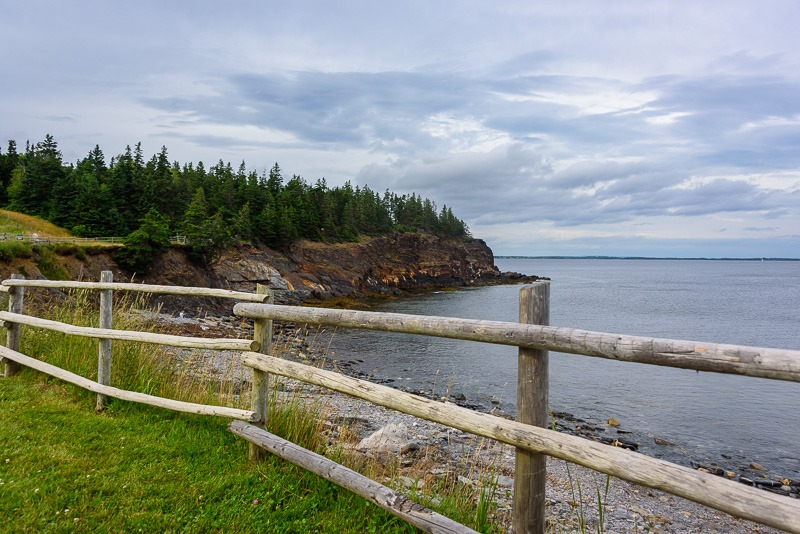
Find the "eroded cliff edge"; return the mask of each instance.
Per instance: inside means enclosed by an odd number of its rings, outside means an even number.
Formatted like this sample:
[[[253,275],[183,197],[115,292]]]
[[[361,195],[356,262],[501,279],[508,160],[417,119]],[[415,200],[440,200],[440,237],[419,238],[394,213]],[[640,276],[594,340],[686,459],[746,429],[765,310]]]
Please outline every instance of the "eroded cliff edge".
[[[155,284],[212,287],[254,292],[257,283],[265,284],[273,290],[277,303],[297,303],[312,298],[354,297],[397,294],[402,291],[535,280],[515,273],[501,273],[495,265],[493,253],[486,243],[477,239],[444,239],[433,234],[399,234],[363,239],[357,243],[328,244],[306,241],[297,242],[288,251],[280,252],[263,247],[243,246],[228,249],[207,266],[191,261],[184,250],[175,247],[155,259],[151,271],[146,275],[125,271],[114,262],[112,250],[102,251],[94,250],[85,255],[63,254],[57,258],[70,279],[98,280],[101,270],[113,270],[115,280]],[[2,265],[4,277],[21,272],[28,278],[44,278],[35,255],[31,258],[19,258]],[[163,300],[167,310],[191,307],[196,303],[177,297]]]

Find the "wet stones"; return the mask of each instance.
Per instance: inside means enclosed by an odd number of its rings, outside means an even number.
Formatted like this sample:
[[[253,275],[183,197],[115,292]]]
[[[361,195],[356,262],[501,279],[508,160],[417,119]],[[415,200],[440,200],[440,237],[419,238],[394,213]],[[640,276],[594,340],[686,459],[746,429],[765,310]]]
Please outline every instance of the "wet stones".
[[[551,412],[551,427],[562,432],[582,437],[613,446],[627,449],[633,451],[638,451],[639,447],[639,443],[624,436],[632,434],[631,432],[619,428],[621,424],[617,419],[610,418],[606,424],[594,424],[582,419],[578,418],[567,412]]]
[[[787,478],[777,479],[768,478],[764,473],[769,469],[753,462],[744,468],[757,472],[756,476],[745,473],[738,475],[732,470],[725,469],[715,464],[703,464],[693,461],[690,462],[691,467],[699,471],[734,480],[736,480],[740,483],[775,493],[781,495],[796,498],[800,498],[800,481],[794,481]],[[757,465],[760,469],[751,466]]]

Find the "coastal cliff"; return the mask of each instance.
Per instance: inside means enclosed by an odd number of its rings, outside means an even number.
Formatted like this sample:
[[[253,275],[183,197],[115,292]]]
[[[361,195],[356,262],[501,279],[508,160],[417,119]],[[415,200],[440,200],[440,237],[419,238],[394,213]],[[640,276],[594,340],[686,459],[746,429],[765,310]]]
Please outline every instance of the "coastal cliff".
[[[181,247],[174,247],[156,258],[148,274],[140,275],[121,268],[113,259],[114,249],[95,249],[79,254],[62,251],[57,254],[51,253],[45,263],[40,252],[29,258],[16,258],[0,265],[4,279],[14,273],[21,273],[28,278],[52,278],[53,263],[64,279],[98,280],[101,270],[113,270],[115,280],[154,284],[212,287],[254,292],[257,283],[266,285],[274,292],[277,303],[297,303],[310,299],[327,299],[337,297],[355,297],[398,294],[402,291],[535,280],[515,273],[501,273],[495,265],[492,250],[480,239],[450,239],[423,233],[401,233],[363,239],[355,243],[326,244],[299,240],[283,253],[264,247],[241,246],[228,249],[207,265],[193,262]],[[163,302],[169,308],[191,308],[195,303],[187,299],[171,297]]]

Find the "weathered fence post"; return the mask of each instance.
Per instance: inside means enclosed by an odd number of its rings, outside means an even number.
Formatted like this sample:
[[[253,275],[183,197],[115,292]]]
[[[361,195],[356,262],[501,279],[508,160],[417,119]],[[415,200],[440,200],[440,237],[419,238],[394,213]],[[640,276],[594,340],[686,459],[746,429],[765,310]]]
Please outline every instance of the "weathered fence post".
[[[112,360],[111,339],[99,339],[98,360],[98,369],[97,380],[100,385],[110,385],[111,369]],[[111,329],[113,326],[112,322],[113,300],[113,290],[100,290],[100,298],[99,327],[105,329]],[[110,271],[101,271],[100,283],[109,283],[113,282],[113,273]],[[106,396],[101,394],[97,394],[96,411],[100,412],[104,409],[106,401]]]
[[[266,372],[253,368],[253,373],[251,397],[251,410],[257,414],[258,418],[253,424],[264,429],[267,420],[269,392],[269,376]],[[272,333],[272,320],[260,318],[254,320],[254,340],[260,343],[260,353],[267,354],[271,353]],[[249,461],[258,461],[264,454],[264,450],[255,444],[249,443]],[[270,294],[266,303],[270,304],[274,303],[274,297],[266,285],[257,284],[256,294]]]
[[[23,310],[24,287],[20,286],[16,287],[9,287],[9,303],[8,312],[21,314]],[[20,323],[6,323],[7,332],[6,347],[15,351],[19,351],[19,347],[21,328]],[[10,360],[4,359],[5,365],[4,373],[5,377],[10,377],[19,372],[20,365]],[[12,274],[11,279],[24,279],[24,276],[17,274]]]
[[[514,532],[518,534],[529,533],[544,534],[546,525],[545,495],[546,481],[546,455],[524,451],[518,448],[516,452],[515,482],[514,487],[513,520]],[[518,356],[517,421],[541,427],[548,427],[548,350],[520,348]],[[538,282],[521,288],[519,309],[520,323],[549,325],[549,298],[550,286],[549,282]]]

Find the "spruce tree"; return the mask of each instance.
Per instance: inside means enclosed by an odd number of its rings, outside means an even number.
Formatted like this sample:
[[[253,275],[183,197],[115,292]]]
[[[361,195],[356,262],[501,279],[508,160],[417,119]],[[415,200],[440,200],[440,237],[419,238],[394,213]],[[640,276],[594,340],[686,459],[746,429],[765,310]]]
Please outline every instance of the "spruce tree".
[[[140,221],[139,228],[125,238],[124,247],[118,250],[114,257],[120,265],[138,273],[145,274],[149,271],[153,261],[157,255],[169,249],[170,241],[169,220],[158,212],[155,208],[151,208],[148,212]]]
[[[199,188],[195,193],[185,213],[179,228],[180,233],[186,236],[192,249],[199,251],[205,248],[209,245],[209,238],[207,225],[209,217],[206,197],[203,188]]]

